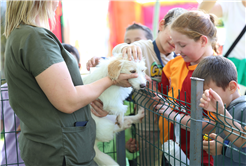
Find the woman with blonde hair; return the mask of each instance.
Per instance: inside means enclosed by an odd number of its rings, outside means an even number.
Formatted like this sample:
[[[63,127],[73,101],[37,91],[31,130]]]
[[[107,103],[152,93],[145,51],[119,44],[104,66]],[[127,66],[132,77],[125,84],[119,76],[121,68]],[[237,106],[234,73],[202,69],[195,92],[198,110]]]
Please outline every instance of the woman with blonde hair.
[[[6,19],[5,26],[5,35],[7,39],[6,48],[5,74],[9,89],[9,99],[11,106],[16,114],[20,118],[21,132],[19,139],[19,144],[22,158],[26,165],[36,166],[75,165],[97,165],[93,160],[95,153],[93,148],[95,139],[96,130],[94,121],[91,116],[90,108],[88,104],[98,98],[100,94],[110,86],[114,84],[127,87],[130,86],[127,80],[138,76],[135,74],[129,75],[125,74],[121,74],[117,81],[112,81],[108,76],[91,84],[83,85],[77,63],[72,54],[68,53],[53,33],[49,29],[49,18],[51,22],[51,28],[55,23],[55,11],[59,1],[32,1],[7,1]]]

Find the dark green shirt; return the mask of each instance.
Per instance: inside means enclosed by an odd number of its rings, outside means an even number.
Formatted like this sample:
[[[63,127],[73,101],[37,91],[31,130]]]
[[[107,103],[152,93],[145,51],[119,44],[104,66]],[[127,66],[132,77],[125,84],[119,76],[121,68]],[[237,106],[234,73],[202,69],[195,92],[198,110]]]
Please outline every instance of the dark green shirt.
[[[27,25],[21,25],[20,28],[13,30],[7,40],[6,47],[5,75],[9,88],[10,103],[14,111],[21,120],[21,134],[19,138],[19,144],[22,158],[27,165],[36,166],[57,166],[62,164],[64,157],[67,165],[96,165],[93,159],[95,155],[94,148],[95,134],[96,132],[95,123],[91,116],[90,110],[88,105],[78,110],[71,114],[66,114],[56,109],[50,102],[36,81],[35,77],[54,64],[65,61],[75,86],[83,84],[78,67],[76,59],[71,54],[66,51],[53,33],[46,29]],[[89,121],[85,127],[74,127],[75,121]]]

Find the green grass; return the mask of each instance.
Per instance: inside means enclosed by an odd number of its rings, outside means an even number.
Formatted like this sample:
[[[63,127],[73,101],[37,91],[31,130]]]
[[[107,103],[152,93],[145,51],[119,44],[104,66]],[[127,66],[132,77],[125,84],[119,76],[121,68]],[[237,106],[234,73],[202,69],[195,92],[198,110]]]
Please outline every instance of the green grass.
[[[3,129],[0,135],[0,139],[3,139],[4,138],[5,130]]]
[[[0,148],[1,150],[4,143],[4,139],[2,137],[0,140]]]

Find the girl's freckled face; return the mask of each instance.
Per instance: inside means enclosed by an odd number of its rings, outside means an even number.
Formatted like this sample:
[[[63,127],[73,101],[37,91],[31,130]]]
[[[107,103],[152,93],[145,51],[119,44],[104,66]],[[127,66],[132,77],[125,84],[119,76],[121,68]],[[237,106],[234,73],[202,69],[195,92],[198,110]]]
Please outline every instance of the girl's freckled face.
[[[201,45],[200,40],[196,41],[183,34],[178,32],[179,31],[171,30],[171,37],[173,42],[175,46],[175,52],[177,55],[181,55],[185,62],[196,62],[201,58],[202,54],[201,49]]]

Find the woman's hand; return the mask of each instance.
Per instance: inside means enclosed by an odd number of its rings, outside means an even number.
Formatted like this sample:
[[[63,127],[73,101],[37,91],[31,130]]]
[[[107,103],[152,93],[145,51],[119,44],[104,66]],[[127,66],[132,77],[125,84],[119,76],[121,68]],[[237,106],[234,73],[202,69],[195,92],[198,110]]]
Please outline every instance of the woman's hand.
[[[141,60],[142,58],[142,51],[140,47],[135,45],[131,45],[124,47],[122,50],[122,55],[123,57],[127,56],[130,61],[132,60],[132,55],[135,61],[138,59]]]
[[[98,100],[93,101],[91,104],[91,105],[93,108],[92,107],[91,111],[95,116],[101,117],[104,117],[108,115],[108,112],[104,110],[103,109],[103,105],[102,101],[98,99]]]
[[[97,66],[99,64],[101,57],[93,57],[86,63],[86,67],[89,72],[90,70],[90,68],[93,67]]]
[[[139,75],[135,73],[133,74],[120,74],[117,80],[113,81],[113,85],[115,85],[125,87],[131,87],[131,85],[128,81],[128,79],[135,78],[139,77],[137,76]]]

